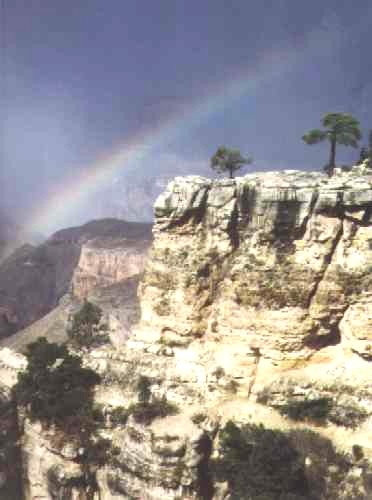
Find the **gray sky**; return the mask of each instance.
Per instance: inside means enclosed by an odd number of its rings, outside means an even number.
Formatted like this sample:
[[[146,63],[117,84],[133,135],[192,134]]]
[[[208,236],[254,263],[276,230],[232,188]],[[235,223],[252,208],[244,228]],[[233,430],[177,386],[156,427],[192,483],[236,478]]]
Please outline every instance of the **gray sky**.
[[[167,141],[162,139],[146,161],[131,164],[127,170],[144,177],[165,173],[194,171],[209,175],[209,158],[220,144],[238,148],[255,158],[254,170],[291,168],[318,169],[327,162],[328,154],[327,145],[307,147],[300,139],[304,132],[320,125],[320,117],[327,112],[350,112],[360,119],[365,137],[371,125],[372,69],[371,49],[372,3],[368,0],[353,2],[342,0],[199,0],[1,0],[0,23],[0,161],[1,201],[21,215],[32,211],[82,169],[95,164],[97,158],[152,126],[160,126],[170,115],[179,116],[177,133]],[[347,163],[358,157],[358,151],[339,147],[338,163]],[[204,114],[200,113],[200,104],[215,92],[217,96]],[[228,93],[229,86],[233,80],[241,81],[241,91],[235,96]],[[191,112],[182,127],[182,113],[189,108]],[[125,182],[126,168],[124,164],[122,174]]]

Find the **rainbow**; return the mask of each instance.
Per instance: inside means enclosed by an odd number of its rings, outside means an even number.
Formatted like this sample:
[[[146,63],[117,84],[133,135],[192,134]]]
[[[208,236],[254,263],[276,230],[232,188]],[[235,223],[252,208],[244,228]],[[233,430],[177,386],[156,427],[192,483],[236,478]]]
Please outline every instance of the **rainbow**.
[[[243,97],[254,92],[264,83],[280,76],[294,64],[302,51],[297,47],[274,50],[266,53],[253,68],[239,72],[231,77],[228,82],[219,83],[207,89],[203,96],[184,105],[176,114],[172,114],[165,118],[161,124],[156,127],[146,128],[116,147],[114,151],[101,157],[92,165],[88,165],[77,174],[65,179],[63,186],[48,196],[46,200],[30,217],[25,226],[29,232],[39,232],[46,234],[51,231],[64,226],[73,213],[77,213],[91,196],[95,195],[110,184],[117,173],[129,167],[140,167],[146,159],[153,158],[158,148],[164,147],[175,139],[184,137],[193,129],[226,107],[230,106]],[[313,37],[311,41],[312,49],[318,38]],[[308,38],[302,45],[308,45]]]

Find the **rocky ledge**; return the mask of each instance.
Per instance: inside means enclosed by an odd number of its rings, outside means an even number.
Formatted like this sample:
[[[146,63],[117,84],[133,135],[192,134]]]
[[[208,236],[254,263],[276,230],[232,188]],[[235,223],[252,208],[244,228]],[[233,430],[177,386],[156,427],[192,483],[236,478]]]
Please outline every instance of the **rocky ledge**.
[[[155,207],[154,243],[141,288],[141,301],[143,309],[141,328],[143,342],[156,341],[174,346],[185,346],[194,341],[219,345],[224,366],[230,361],[235,371],[244,363],[248,352],[276,362],[303,359],[325,346],[341,343],[365,359],[372,359],[371,343],[372,335],[372,171],[356,169],[347,173],[340,172],[331,178],[318,173],[292,171],[272,172],[229,180],[214,181],[198,177],[176,178],[157,200]]]

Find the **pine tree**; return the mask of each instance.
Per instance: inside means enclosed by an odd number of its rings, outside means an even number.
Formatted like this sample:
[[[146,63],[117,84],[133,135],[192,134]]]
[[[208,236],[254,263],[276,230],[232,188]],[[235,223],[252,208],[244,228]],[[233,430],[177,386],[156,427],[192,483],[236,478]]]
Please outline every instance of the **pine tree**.
[[[239,150],[234,150],[221,146],[217,150],[213,157],[211,159],[211,168],[215,170],[219,173],[229,172],[229,177],[233,179],[233,174],[238,170],[239,170],[245,165],[252,163],[253,159],[251,158],[243,158]]]
[[[305,143],[312,145],[327,140],[330,142],[330,155],[329,162],[326,169],[329,176],[333,175],[335,166],[336,150],[336,144],[341,144],[347,146],[357,147],[358,143],[362,135],[360,129],[359,121],[349,114],[343,113],[328,113],[322,118],[322,123],[326,130],[316,129],[312,129],[302,137]]]

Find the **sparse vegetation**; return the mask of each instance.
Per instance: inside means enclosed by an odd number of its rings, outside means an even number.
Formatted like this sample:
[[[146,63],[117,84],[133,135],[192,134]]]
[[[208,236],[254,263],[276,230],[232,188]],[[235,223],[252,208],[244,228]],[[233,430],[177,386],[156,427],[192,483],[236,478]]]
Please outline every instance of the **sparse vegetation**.
[[[368,414],[366,410],[354,404],[348,403],[350,404],[334,404],[329,414],[328,418],[332,423],[346,427],[355,428],[368,418]]]
[[[160,316],[166,316],[170,314],[171,310],[169,301],[166,297],[162,297],[154,306],[154,309],[156,313]]]
[[[368,290],[372,285],[372,268],[366,267],[363,272],[357,273],[349,273],[342,270],[341,268],[337,270],[337,273],[335,277],[335,281],[338,286],[342,289],[345,297],[348,302],[353,302],[364,290]]]
[[[249,306],[258,308],[265,307],[272,309],[280,309],[286,307],[306,307],[310,291],[308,286],[309,280],[309,273],[290,264],[278,266],[274,269],[266,270],[265,272],[249,271],[247,273],[250,279],[242,279],[242,276],[233,276],[231,280],[236,281],[235,292],[236,302],[244,306]],[[297,278],[289,282],[287,278],[289,271]]]
[[[303,399],[299,400],[293,399],[288,400],[286,404],[278,407],[280,413],[294,420],[300,421],[309,419],[320,423],[324,423],[330,413],[332,406],[332,400],[327,397],[319,397],[321,398],[307,399]]]
[[[123,408],[117,416],[119,419],[121,415],[124,419],[131,415],[137,423],[148,425],[156,418],[162,418],[171,415],[177,414],[179,411],[178,407],[174,404],[168,401],[164,395],[162,398],[152,396],[151,387],[152,382],[149,377],[142,375],[137,379],[136,387],[138,398],[138,402],[131,405],[126,409]]]
[[[276,403],[274,394],[277,394],[277,388],[272,389],[268,386],[263,388],[257,395],[257,402],[275,408],[283,415],[295,421],[312,421],[319,424],[325,424],[328,422],[341,426],[351,428],[355,428],[368,418],[369,414],[362,405],[358,404],[354,396],[357,396],[349,386],[337,386],[333,385],[323,387],[319,390],[314,390],[312,394],[300,396],[294,392],[294,386],[289,385],[283,391],[283,396],[287,399],[284,404],[280,401]],[[362,390],[359,396],[365,393]],[[345,387],[345,392],[341,389]]]
[[[217,366],[213,373],[213,374],[217,379],[218,380],[223,377],[225,376],[225,371],[222,366]]]

